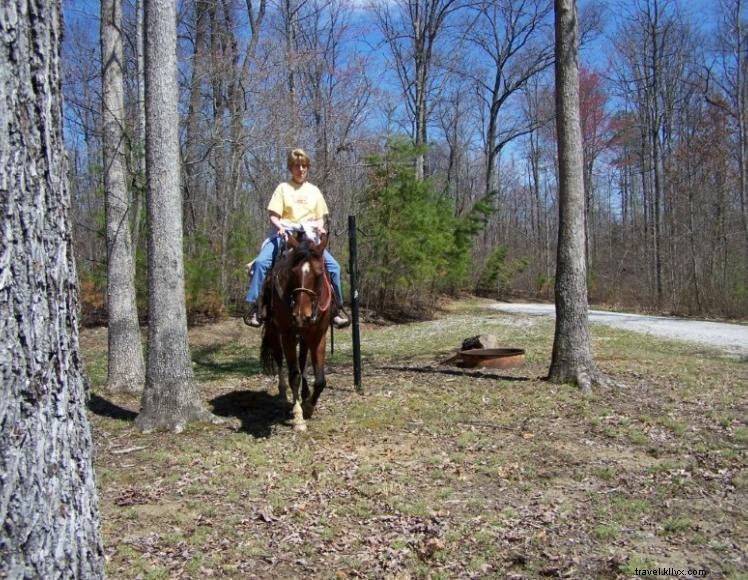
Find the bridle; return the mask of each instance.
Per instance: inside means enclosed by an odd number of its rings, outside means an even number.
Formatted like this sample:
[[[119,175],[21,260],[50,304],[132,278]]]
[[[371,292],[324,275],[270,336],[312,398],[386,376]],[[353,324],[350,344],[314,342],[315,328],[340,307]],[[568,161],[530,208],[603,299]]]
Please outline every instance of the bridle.
[[[282,273],[273,268],[271,285],[276,289],[271,294],[271,301],[278,299],[283,302],[294,320],[293,312],[296,306],[298,296],[304,294],[310,297],[312,304],[312,314],[308,324],[315,324],[321,312],[327,312],[331,305],[333,289],[323,264],[321,276],[322,280],[317,283],[317,290],[305,287],[304,282],[305,275],[303,271],[305,264],[312,270],[311,260],[323,260],[322,253],[326,245],[326,238],[321,245],[316,245],[316,251],[304,256],[295,264],[289,267]],[[301,286],[289,290],[291,273],[295,269],[301,269]],[[291,250],[295,250],[298,245],[290,240],[283,239],[282,251],[286,244],[292,245]],[[325,287],[328,292],[324,304],[320,304]],[[283,254],[289,259],[288,254]]]
[[[290,291],[289,302],[291,313],[294,309],[296,304],[296,296],[299,294],[307,294],[312,299],[312,314],[310,322],[314,324],[317,320],[320,312],[326,312],[330,306],[332,295],[332,288],[325,271],[321,275],[322,280],[321,283],[323,287],[327,287],[327,298],[324,305],[320,305],[320,295],[321,291],[317,292],[309,288],[302,286],[295,288]],[[308,264],[309,260],[297,264],[296,268],[303,268],[303,264]],[[303,276],[302,283],[303,285]]]

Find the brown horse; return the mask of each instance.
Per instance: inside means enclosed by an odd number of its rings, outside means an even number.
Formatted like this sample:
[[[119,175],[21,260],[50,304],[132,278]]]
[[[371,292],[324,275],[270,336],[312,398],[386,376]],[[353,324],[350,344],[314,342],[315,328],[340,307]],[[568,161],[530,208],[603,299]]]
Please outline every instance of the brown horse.
[[[331,317],[332,288],[324,264],[323,253],[327,245],[327,237],[323,235],[319,244],[313,244],[304,238],[300,241],[292,237],[287,238],[288,250],[280,259],[265,281],[264,300],[267,312],[262,338],[261,355],[264,370],[271,374],[278,373],[280,396],[287,400],[286,386],[282,378],[282,361],[286,361],[293,398],[293,425],[296,430],[306,430],[305,420],[311,417],[318,399],[326,384],[324,368],[325,358],[326,336]],[[310,355],[315,378],[311,394],[304,375],[307,358]]]

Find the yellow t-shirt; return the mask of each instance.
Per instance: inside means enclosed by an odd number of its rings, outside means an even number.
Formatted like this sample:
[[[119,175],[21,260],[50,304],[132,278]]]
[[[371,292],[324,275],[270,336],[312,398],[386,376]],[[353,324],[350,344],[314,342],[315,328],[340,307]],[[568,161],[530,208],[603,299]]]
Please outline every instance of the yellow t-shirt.
[[[284,182],[277,186],[266,209],[280,215],[281,219],[297,223],[319,219],[327,215],[329,211],[321,191],[313,184],[306,182],[300,185],[292,181]]]

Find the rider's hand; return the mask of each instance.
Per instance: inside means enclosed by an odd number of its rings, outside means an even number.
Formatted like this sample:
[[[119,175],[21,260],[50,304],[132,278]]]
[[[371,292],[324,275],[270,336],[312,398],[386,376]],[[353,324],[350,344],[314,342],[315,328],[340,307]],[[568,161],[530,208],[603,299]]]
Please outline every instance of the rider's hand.
[[[278,229],[278,234],[281,238],[286,239],[287,239],[288,235],[286,229],[282,226],[281,225]]]

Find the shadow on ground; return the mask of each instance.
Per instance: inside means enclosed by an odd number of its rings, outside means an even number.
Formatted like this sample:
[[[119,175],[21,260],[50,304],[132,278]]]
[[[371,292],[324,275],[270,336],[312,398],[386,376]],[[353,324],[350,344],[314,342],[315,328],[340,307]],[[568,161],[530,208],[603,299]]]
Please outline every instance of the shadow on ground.
[[[260,374],[262,370],[259,360],[247,356],[245,352],[239,352],[230,357],[223,353],[220,361],[216,360],[216,355],[222,351],[223,345],[213,345],[192,350],[192,359],[194,366],[195,379],[199,381],[216,380],[230,376],[237,376],[242,377]]]
[[[497,374],[493,372],[473,371],[458,369],[429,366],[420,367],[412,366],[378,366],[377,368],[383,370],[388,370],[426,374],[442,374],[456,376],[465,376],[473,378],[485,378],[503,381],[524,382],[538,380],[538,378],[503,375]]]
[[[208,402],[213,408],[213,414],[223,417],[237,417],[241,422],[240,431],[251,435],[257,438],[266,438],[272,435],[274,425],[289,425],[290,411],[288,402],[278,396],[273,396],[264,391],[241,390],[243,391],[234,391],[214,398]]]
[[[135,420],[137,413],[122,407],[114,403],[95,394],[92,394],[88,403],[88,409],[93,413],[100,416],[130,422]]]

